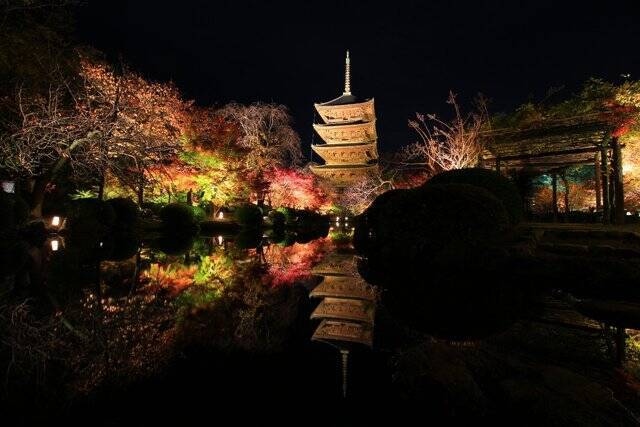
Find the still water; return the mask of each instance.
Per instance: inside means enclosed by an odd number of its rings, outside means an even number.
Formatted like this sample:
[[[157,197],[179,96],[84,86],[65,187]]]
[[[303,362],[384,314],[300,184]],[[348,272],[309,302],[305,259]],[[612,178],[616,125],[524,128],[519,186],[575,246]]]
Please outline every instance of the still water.
[[[42,262],[14,280],[16,290],[33,296],[35,314],[49,327],[42,350],[48,352],[47,368],[41,369],[35,400],[13,396],[13,409],[31,422],[118,425],[215,424],[230,417],[241,425],[254,420],[287,425],[375,425],[385,420],[409,422],[416,413],[428,420],[483,417],[494,420],[514,420],[533,407],[532,418],[541,423],[553,418],[569,421],[585,417],[624,425],[633,418],[611,393],[616,351],[615,329],[573,311],[564,298],[551,293],[525,294],[516,288],[488,290],[473,283],[458,287],[430,286],[424,297],[400,307],[385,294],[385,288],[403,285],[390,274],[382,285],[369,277],[366,260],[356,254],[349,243],[327,237],[296,242],[295,236],[273,244],[267,236],[247,236],[240,234],[183,239],[179,237],[151,236],[140,240],[126,235],[115,235],[101,241],[83,242],[51,237],[37,255]],[[402,310],[418,313],[424,328],[419,332],[408,326]]]

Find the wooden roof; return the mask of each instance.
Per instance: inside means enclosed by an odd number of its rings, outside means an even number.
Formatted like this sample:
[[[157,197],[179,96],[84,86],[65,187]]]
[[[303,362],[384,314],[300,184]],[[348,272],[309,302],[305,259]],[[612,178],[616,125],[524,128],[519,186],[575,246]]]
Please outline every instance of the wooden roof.
[[[610,115],[599,113],[569,118],[542,121],[525,128],[519,128],[497,129],[483,132],[482,135],[486,148],[483,154],[483,161],[494,162],[498,159],[509,167],[530,167],[540,169],[550,169],[594,162],[594,153],[598,152],[603,145],[608,147],[610,134],[616,127]]]

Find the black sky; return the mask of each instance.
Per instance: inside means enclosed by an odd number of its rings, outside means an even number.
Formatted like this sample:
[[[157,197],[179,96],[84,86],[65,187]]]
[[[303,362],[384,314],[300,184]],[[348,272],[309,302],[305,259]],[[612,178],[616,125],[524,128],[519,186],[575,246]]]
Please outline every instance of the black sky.
[[[618,81],[623,72],[640,79],[640,15],[632,5],[638,1],[541,0],[531,1],[401,1],[323,2],[231,1],[89,1],[79,12],[80,39],[115,57],[121,53],[133,68],[156,80],[174,80],[187,97],[203,105],[229,102],[273,101],[288,105],[306,147],[312,135],[313,102],[330,100],[342,92],[344,51],[350,48],[352,59],[352,92],[361,97],[375,96],[381,149],[389,152],[414,139],[406,127],[407,119],[416,111],[449,114],[445,101],[451,88],[465,103],[480,91],[490,98],[492,112],[511,109],[532,97],[541,99],[549,87],[565,86],[568,93],[576,90],[584,80],[592,76]]]

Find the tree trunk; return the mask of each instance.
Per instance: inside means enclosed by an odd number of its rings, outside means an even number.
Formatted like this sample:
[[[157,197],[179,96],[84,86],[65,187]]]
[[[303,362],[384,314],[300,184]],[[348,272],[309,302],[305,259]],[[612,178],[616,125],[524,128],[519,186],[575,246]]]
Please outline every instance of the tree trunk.
[[[564,196],[565,211],[565,215],[567,215],[570,213],[569,198],[569,188],[565,173],[563,172],[561,176],[565,189]]]
[[[104,196],[105,178],[105,174],[101,172],[100,176],[98,188],[98,194],[97,196],[98,200],[103,200]]]
[[[139,179],[139,182],[137,194],[138,204],[141,208],[142,206],[144,201],[143,196],[144,198],[144,182],[145,184],[144,176],[142,173]]]
[[[50,181],[46,178],[38,178],[34,181],[31,194],[30,207],[30,215],[35,218],[42,218],[42,208],[45,196],[46,188]]]

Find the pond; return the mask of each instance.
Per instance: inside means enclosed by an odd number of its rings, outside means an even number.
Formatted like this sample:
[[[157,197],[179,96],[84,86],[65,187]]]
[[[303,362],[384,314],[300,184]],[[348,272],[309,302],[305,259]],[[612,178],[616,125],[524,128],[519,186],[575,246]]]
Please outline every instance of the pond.
[[[322,237],[306,242],[291,236],[277,244],[256,233],[249,235],[217,235],[193,238],[117,235],[95,242],[68,241],[58,236],[50,237],[41,248],[32,251],[42,263],[12,278],[15,292],[29,297],[29,309],[14,308],[16,331],[34,336],[29,360],[17,360],[9,369],[9,398],[13,413],[29,422],[93,422],[99,425],[187,424],[229,416],[241,423],[256,419],[266,423],[320,425],[372,425],[384,419],[400,421],[417,413],[429,420],[456,418],[518,419],[532,407],[537,421],[591,417],[602,422],[626,423],[632,419],[612,396],[616,345],[615,330],[582,314],[556,291],[532,294],[516,287],[430,286],[428,294],[400,303],[386,291],[402,284],[403,274],[372,277],[373,267],[343,238]],[[422,328],[415,329],[404,312],[419,313]],[[38,319],[35,330],[24,327],[33,318]],[[634,329],[626,329],[632,339],[637,339]]]

